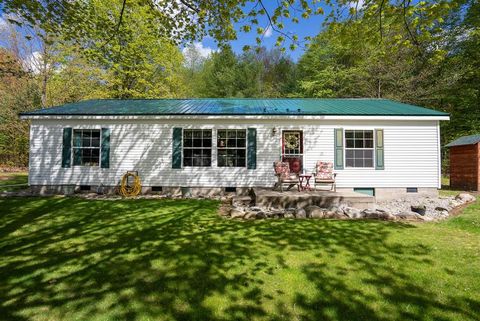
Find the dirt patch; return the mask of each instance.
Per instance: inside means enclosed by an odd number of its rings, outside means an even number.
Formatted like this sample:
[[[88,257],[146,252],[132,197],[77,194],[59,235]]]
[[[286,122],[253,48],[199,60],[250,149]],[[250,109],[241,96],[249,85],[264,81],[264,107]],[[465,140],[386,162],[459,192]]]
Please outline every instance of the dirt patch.
[[[12,167],[0,166],[0,176],[2,172],[3,173],[13,173],[24,174],[28,173],[28,167]]]
[[[470,202],[466,203],[456,207],[449,212],[449,216],[451,217],[460,215],[468,206],[475,203],[476,202]],[[477,194],[478,196],[478,193]]]

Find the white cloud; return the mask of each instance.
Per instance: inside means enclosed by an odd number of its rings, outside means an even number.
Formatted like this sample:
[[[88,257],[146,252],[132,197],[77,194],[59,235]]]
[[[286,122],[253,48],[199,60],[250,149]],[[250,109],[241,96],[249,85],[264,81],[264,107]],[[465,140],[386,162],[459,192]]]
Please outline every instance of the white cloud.
[[[23,61],[24,68],[29,71],[35,74],[36,74],[40,73],[42,66],[43,62],[42,53],[38,51],[35,51],[28,55],[27,55]]]
[[[365,0],[352,0],[354,1],[350,1],[348,5],[349,5],[349,7],[361,9],[364,5],[365,4]],[[358,2],[358,6],[357,4]]]
[[[0,17],[0,30],[1,30],[7,27],[8,23],[3,17]]]
[[[268,37],[272,36],[272,28],[270,24],[266,29],[264,33],[264,37],[266,38],[270,38]]]
[[[194,48],[202,58],[208,58],[212,53],[216,51],[216,50],[210,47],[206,46],[204,46],[202,42],[194,42],[193,45]],[[181,52],[185,55],[187,53],[188,49],[188,47],[184,47]]]

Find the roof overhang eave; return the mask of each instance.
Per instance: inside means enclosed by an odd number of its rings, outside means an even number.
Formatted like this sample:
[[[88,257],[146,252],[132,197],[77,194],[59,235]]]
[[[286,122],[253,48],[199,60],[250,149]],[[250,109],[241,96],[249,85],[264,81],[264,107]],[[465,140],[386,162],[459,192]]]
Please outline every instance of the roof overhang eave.
[[[283,115],[211,115],[199,114],[195,115],[191,114],[171,115],[134,114],[128,115],[98,115],[70,114],[66,115],[62,114],[54,114],[44,115],[23,113],[19,115],[20,119],[25,120],[34,120],[39,119],[50,120],[87,119],[98,119],[125,120],[148,119],[166,119],[170,120],[175,119],[255,119],[288,119],[311,120],[397,120],[429,120],[446,121],[450,120],[450,115],[297,115],[293,114]]]

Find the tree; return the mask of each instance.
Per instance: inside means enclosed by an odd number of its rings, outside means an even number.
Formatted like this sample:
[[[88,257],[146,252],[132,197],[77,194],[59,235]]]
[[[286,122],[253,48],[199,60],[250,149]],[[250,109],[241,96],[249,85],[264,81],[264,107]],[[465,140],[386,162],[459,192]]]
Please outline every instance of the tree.
[[[23,111],[34,110],[40,103],[40,92],[36,82],[24,70],[22,62],[14,53],[0,47],[0,98],[0,133],[0,164],[14,166],[28,166],[28,141],[29,123],[18,120],[18,113]]]
[[[435,17],[437,12],[449,6],[451,1],[447,0],[414,1],[408,0],[391,1],[379,0],[361,1],[357,0],[317,1],[292,0],[273,2],[262,0],[215,0],[211,1],[197,0],[137,0],[132,1],[122,0],[120,6],[104,19],[97,19],[95,4],[96,0],[77,1],[63,0],[46,0],[39,2],[35,0],[0,0],[5,12],[18,14],[32,24],[49,22],[48,32],[59,32],[69,35],[70,39],[88,38],[100,31],[105,31],[110,36],[106,38],[106,42],[122,35],[121,27],[124,22],[124,15],[130,7],[143,6],[149,9],[149,13],[156,16],[158,22],[156,29],[160,36],[177,42],[200,40],[209,35],[223,45],[238,38],[238,32],[234,26],[239,25],[240,32],[248,33],[252,32],[256,33],[256,45],[260,45],[267,28],[272,30],[277,34],[276,45],[283,49],[287,47],[294,49],[299,45],[303,45],[310,38],[299,39],[296,34],[285,29],[287,22],[297,23],[302,19],[307,19],[313,15],[323,15],[327,9],[330,13],[326,16],[327,22],[354,19],[366,12],[373,13],[378,21],[378,32],[383,33],[383,16],[392,13],[405,22],[404,27],[408,32],[412,42],[417,44],[417,38],[411,30],[416,21],[409,21],[411,8],[422,8],[422,15]]]
[[[56,68],[49,78],[47,89],[48,96],[47,105],[54,106],[86,99],[105,98],[110,98],[112,95],[107,85],[107,81],[109,77],[109,71],[90,61],[80,54],[80,49],[75,44],[60,42],[55,45],[56,57]]]
[[[158,16],[152,13],[149,6],[141,3],[135,3],[124,9],[123,22],[119,28],[119,36],[106,43],[105,39],[109,37],[108,30],[99,30],[94,33],[90,34],[91,38],[83,39],[80,44],[84,49],[86,55],[92,61],[108,71],[107,86],[112,96],[118,98],[140,98],[179,97],[184,96],[185,88],[184,79],[181,75],[183,64],[183,57],[178,48],[167,39],[159,37],[158,30],[161,22]],[[94,22],[111,19],[111,12],[115,12],[122,7],[122,1],[116,0],[107,2],[99,0],[94,0],[90,2],[95,9],[96,14]]]
[[[1,30],[1,34],[4,39],[3,46],[13,53],[22,63],[25,70],[30,73],[35,74],[38,81],[41,94],[41,106],[46,108],[48,99],[47,94],[47,88],[49,80],[55,67],[55,53],[53,49],[53,37],[47,33],[37,25],[33,26],[28,26],[23,23],[21,28],[16,24],[11,23],[6,26],[5,30]],[[18,17],[15,21],[19,21]]]
[[[431,5],[421,2],[416,6],[408,9],[402,19],[399,18],[398,7],[386,1],[383,5],[383,13],[379,22],[374,8],[366,7],[356,19],[330,23],[312,42],[306,53],[301,59],[299,65],[301,76],[300,86],[305,95],[317,97],[382,97],[398,99],[404,101],[415,102],[430,95],[432,87],[429,81],[447,56],[443,43],[445,31],[440,23],[455,6],[451,3],[434,10]]]
[[[201,90],[201,96],[206,97],[235,97],[237,93],[237,89],[236,82],[237,82],[236,75],[238,64],[237,57],[228,45],[218,52],[213,53],[211,59],[205,62],[204,70],[202,74],[202,78],[204,86]]]
[[[475,134],[480,131],[480,53],[478,49],[480,45],[480,5],[478,1],[470,0],[457,10],[452,12],[447,22],[452,32],[446,38],[448,55],[437,77],[438,88],[434,103],[440,108],[451,114],[451,119],[448,123],[442,124],[443,144],[464,135]]]
[[[213,54],[211,58],[206,60],[203,68],[199,71],[201,88],[199,92],[201,97],[278,97],[293,96],[295,91],[296,77],[296,71],[295,64],[282,52],[279,49],[269,50],[263,47],[259,47],[254,50],[245,52],[240,55],[236,55],[230,47],[225,47],[221,50]]]

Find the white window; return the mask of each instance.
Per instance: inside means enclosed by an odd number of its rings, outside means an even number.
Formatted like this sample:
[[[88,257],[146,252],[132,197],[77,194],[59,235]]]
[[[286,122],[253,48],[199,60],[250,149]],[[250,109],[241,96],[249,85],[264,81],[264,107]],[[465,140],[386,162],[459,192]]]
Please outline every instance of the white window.
[[[373,168],[374,164],[374,135],[373,130],[345,130],[345,161],[346,167],[363,168]]]
[[[200,130],[196,129],[192,130],[186,129],[183,132],[183,167],[211,167],[212,143],[212,130]]]
[[[74,160],[73,165],[80,166],[98,166],[100,158],[100,130],[90,129],[75,129],[73,132],[73,158]]]
[[[217,167],[246,167],[246,130],[232,129],[234,130],[217,130]]]

